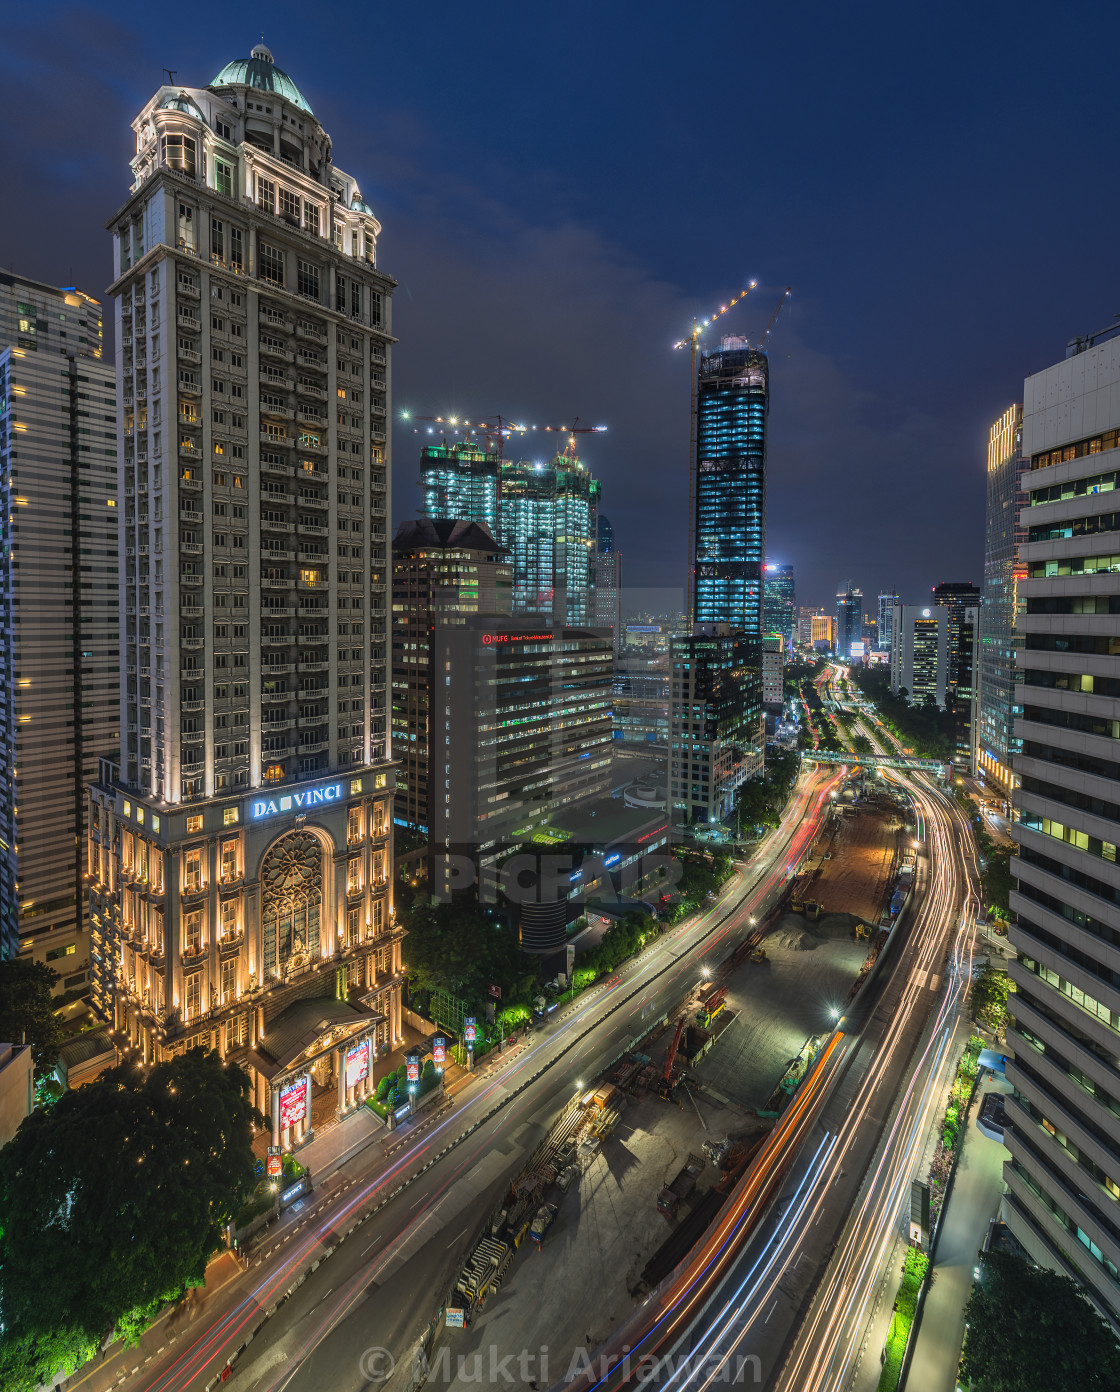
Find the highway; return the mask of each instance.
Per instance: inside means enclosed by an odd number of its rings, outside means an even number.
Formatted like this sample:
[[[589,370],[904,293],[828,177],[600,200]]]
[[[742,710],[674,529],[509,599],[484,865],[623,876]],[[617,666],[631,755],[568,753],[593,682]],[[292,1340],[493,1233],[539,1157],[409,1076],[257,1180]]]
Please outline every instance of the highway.
[[[203,1299],[198,1317],[184,1324],[173,1344],[153,1329],[137,1351],[117,1351],[68,1385],[101,1392],[128,1374],[129,1386],[153,1392],[203,1387],[222,1372],[255,1329],[254,1340],[226,1377],[243,1388],[367,1387],[369,1364],[362,1354],[375,1345],[396,1363],[407,1362],[416,1339],[446,1289],[466,1243],[522,1157],[530,1153],[582,1078],[592,1078],[692,987],[703,961],[724,957],[768,908],[812,841],[840,773],[812,771],[800,778],[780,826],[709,911],[662,935],[641,957],[552,1017],[549,1025],[491,1073],[482,1071],[441,1118],[388,1156],[378,1142],[342,1170],[348,1186],[298,1230],[290,1220],[279,1248]],[[282,1300],[269,1320],[262,1315]]]

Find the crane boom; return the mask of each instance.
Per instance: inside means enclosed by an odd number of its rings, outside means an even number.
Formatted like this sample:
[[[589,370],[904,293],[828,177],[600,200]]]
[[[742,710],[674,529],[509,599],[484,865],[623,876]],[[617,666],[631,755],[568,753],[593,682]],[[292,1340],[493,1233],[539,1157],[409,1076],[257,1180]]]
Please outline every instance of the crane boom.
[[[757,346],[759,351],[763,350],[783,308],[792,294],[792,286],[787,286]]]
[[[535,425],[519,424],[500,414],[478,420],[473,420],[458,416],[431,416],[406,411],[402,413],[402,419],[431,422],[445,426],[450,426],[456,434],[461,430],[469,434],[481,433],[489,440],[497,440],[499,458],[503,456],[504,441],[514,435],[524,435],[538,430],[548,433],[557,433],[569,436],[569,449],[574,448],[574,436],[578,434],[605,433],[607,426],[580,426],[578,416],[571,426],[561,425]]]

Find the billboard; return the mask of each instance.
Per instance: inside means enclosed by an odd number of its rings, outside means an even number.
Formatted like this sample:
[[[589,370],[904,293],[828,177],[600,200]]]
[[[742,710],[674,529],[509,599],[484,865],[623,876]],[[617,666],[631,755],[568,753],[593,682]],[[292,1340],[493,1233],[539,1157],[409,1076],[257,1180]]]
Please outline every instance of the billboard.
[[[444,1036],[440,1035],[435,1035],[432,1041],[432,1055],[434,1063],[438,1066],[442,1066],[446,1060],[446,1040]]]
[[[475,1017],[466,1017],[464,1021],[464,1041],[469,1045],[473,1045],[476,1040],[476,1021]]]
[[[280,1123],[281,1129],[287,1128],[306,1117],[308,1109],[309,1078],[305,1075],[290,1083],[280,1091]]]
[[[269,1154],[267,1158],[267,1178],[274,1178],[279,1177],[282,1173],[282,1156],[279,1154]]]
[[[370,1052],[369,1040],[365,1039],[347,1051],[345,1062],[345,1086],[349,1088],[369,1076]]]
[[[850,646],[850,655],[853,660],[858,659],[862,659],[866,654],[866,644],[862,641],[853,641]]]
[[[408,1082],[418,1082],[420,1077],[420,1062],[418,1057],[414,1055],[406,1056],[406,1078]]]

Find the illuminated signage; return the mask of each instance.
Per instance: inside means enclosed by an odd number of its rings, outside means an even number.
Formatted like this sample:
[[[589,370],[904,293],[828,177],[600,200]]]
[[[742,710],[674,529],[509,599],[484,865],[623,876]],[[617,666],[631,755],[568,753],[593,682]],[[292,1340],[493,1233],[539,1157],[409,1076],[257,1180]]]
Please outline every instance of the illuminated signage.
[[[345,1086],[349,1088],[369,1076],[369,1040],[365,1039],[346,1053],[345,1068]]]
[[[278,1154],[269,1154],[267,1158],[267,1177],[272,1178],[279,1177],[282,1173],[282,1157]]]
[[[474,1017],[466,1017],[464,1021],[464,1040],[469,1045],[473,1045],[476,1040],[476,1021]]]
[[[418,1058],[414,1056],[409,1056],[406,1060],[406,1080],[411,1083],[418,1082],[420,1077],[420,1063]]]
[[[522,641],[551,641],[555,635],[551,632],[540,634],[515,633],[482,633],[481,638],[482,645],[490,645],[505,644]]]
[[[280,1099],[280,1125],[282,1130],[304,1119],[307,1113],[309,1082],[308,1077],[304,1075],[281,1090]]]
[[[440,1035],[436,1035],[432,1041],[432,1053],[433,1061],[438,1065],[444,1065],[446,1058],[446,1040],[444,1036]]]
[[[616,864],[621,860],[621,852],[615,852],[605,858],[604,863],[605,868],[610,868]]]
[[[650,634],[660,634],[662,630],[661,625],[627,625],[625,630],[627,633]]]
[[[254,820],[295,811],[304,811],[340,800],[343,796],[343,786],[341,782],[334,782],[300,792],[295,792],[272,797],[265,796],[254,799],[250,805],[250,815]]]

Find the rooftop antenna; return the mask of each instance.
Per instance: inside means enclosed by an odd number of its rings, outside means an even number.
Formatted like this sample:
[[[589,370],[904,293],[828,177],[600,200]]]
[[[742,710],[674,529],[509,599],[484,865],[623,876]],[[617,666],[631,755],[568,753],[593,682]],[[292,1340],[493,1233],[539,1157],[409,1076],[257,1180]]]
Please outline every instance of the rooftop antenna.
[[[167,75],[168,81],[168,85],[174,85],[174,80],[178,70],[172,70],[166,67],[162,69]]]

